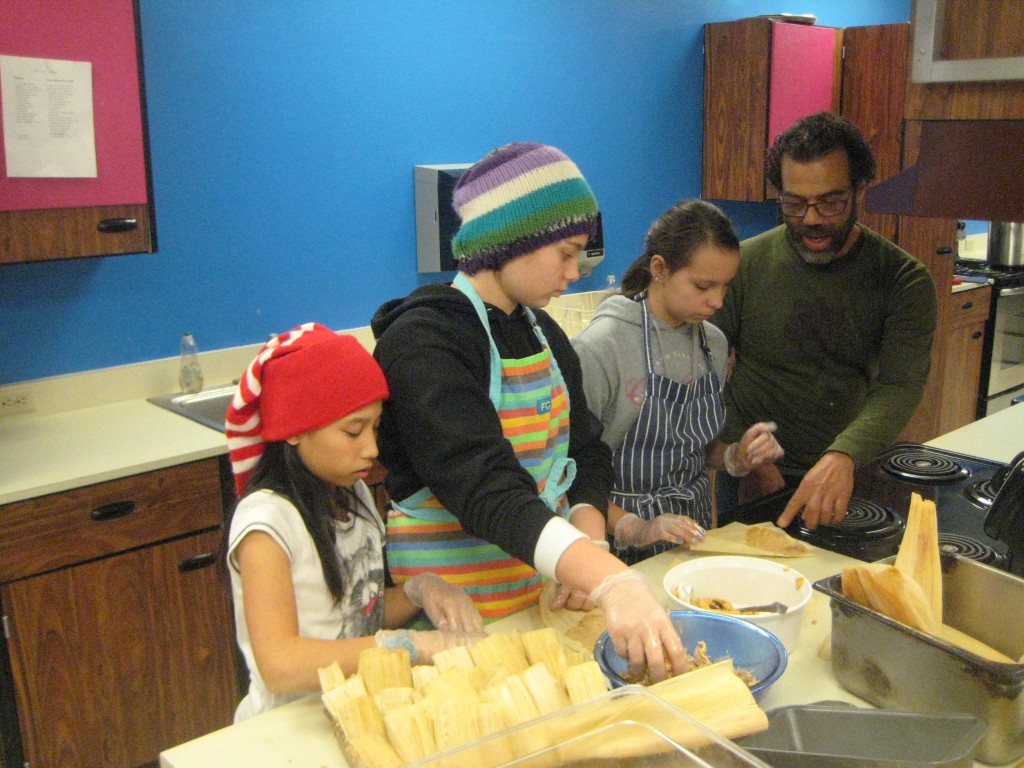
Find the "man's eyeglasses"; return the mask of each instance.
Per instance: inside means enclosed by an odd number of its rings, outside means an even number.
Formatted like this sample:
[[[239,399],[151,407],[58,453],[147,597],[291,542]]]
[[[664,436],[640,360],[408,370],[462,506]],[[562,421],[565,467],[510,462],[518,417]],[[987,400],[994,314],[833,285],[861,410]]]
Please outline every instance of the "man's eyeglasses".
[[[852,190],[848,190],[838,196],[829,196],[812,203],[805,200],[795,200],[779,198],[778,202],[782,215],[798,218],[804,217],[810,208],[814,208],[818,215],[822,217],[831,217],[845,213],[852,199]]]

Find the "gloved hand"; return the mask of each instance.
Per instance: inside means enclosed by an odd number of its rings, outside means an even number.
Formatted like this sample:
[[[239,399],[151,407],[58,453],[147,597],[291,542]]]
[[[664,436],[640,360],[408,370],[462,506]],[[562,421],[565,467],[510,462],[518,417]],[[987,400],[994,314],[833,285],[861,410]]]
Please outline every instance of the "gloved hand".
[[[586,611],[590,611],[596,606],[588,599],[588,595],[584,592],[571,587],[565,584],[559,584],[559,588],[549,607],[552,610],[559,610],[564,608],[569,610]]]
[[[416,575],[403,585],[403,590],[413,604],[424,609],[428,618],[437,629],[459,632],[482,633],[484,628],[484,622],[471,598],[460,588],[447,582],[433,573],[425,572]]]
[[[409,650],[412,664],[431,664],[435,653],[459,646],[470,646],[478,640],[486,636],[483,632],[475,633],[444,631],[435,630],[423,631],[404,629],[387,630],[381,629],[375,635],[375,642],[381,648]]]
[[[728,446],[724,455],[724,462],[727,472],[734,477],[743,477],[753,469],[775,462],[784,455],[784,451],[773,434],[778,426],[773,422],[758,422],[748,428],[739,442]]]
[[[643,548],[660,541],[675,543],[686,543],[703,541],[706,531],[689,517],[670,513],[662,514],[649,521],[645,520],[633,513],[627,513],[616,523],[614,535],[616,549],[623,549],[628,547]]]
[[[642,674],[645,664],[654,682],[665,679],[668,674],[666,660],[677,675],[688,670],[690,665],[678,633],[671,622],[668,613],[656,600],[644,576],[637,571],[625,570],[607,576],[589,597],[603,610],[609,634],[618,653],[628,660],[630,673],[638,675]]]

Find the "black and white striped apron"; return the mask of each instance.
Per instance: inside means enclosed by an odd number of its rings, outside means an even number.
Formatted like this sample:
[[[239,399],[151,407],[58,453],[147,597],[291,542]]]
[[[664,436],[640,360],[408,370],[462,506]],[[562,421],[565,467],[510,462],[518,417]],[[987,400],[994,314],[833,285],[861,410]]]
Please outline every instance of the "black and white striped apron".
[[[646,393],[637,421],[626,434],[622,443],[613,453],[616,476],[612,502],[648,521],[663,513],[687,515],[704,527],[710,526],[711,488],[706,464],[707,448],[723,428],[725,413],[724,402],[703,325],[698,325],[701,348],[707,361],[708,373],[686,384],[654,373],[652,345],[652,320],[646,296],[641,301],[643,313],[643,331],[646,365]],[[641,550],[632,548],[617,551],[616,555],[630,564],[676,546],[666,541]]]

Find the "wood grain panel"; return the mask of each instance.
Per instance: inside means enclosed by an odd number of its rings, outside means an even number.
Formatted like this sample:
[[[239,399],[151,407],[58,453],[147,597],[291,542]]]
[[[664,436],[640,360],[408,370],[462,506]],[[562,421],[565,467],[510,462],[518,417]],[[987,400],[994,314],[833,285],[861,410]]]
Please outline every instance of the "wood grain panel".
[[[7,505],[0,507],[0,582],[5,582],[192,532],[222,525],[223,517],[217,459],[205,460]],[[134,510],[124,516],[101,521],[92,519],[92,511],[105,505],[134,501]]]
[[[161,750],[230,724],[238,697],[232,651],[233,638],[226,585],[216,565],[183,572],[178,565],[192,556],[219,552],[221,537],[219,529],[5,585],[2,592],[12,630],[9,642],[26,759],[34,766],[131,768],[155,760]]]
[[[763,160],[767,139],[768,91],[770,51],[770,23],[765,19],[743,19],[739,21],[705,24],[704,131],[702,197],[711,199],[760,201],[765,199]]]
[[[943,25],[938,47],[940,58],[944,60],[962,60],[1024,56],[1024,35],[1020,34],[1024,26],[1024,3],[1018,0],[945,0],[943,6]]]
[[[948,59],[966,59],[1008,55],[1024,56],[1024,4],[1019,0],[945,0],[946,19],[945,36],[940,42],[941,56]],[[1024,81],[939,83],[920,83],[908,82],[905,112],[906,119],[1024,119]],[[908,52],[908,67],[912,66],[913,50]]]
[[[906,84],[906,65],[911,36],[910,23],[848,28],[844,30],[844,59],[842,77],[842,99],[841,114],[860,127],[873,151],[877,166],[876,181],[887,179],[901,171],[902,126]],[[897,236],[897,216],[858,211],[858,219],[893,242]]]
[[[124,205],[82,208],[12,211],[0,211],[0,263],[12,263],[96,256],[151,252],[155,250],[155,239],[150,205]],[[138,223],[135,229],[123,232],[101,232],[98,228],[99,222],[110,219],[135,219]]]
[[[946,395],[943,388],[945,375],[946,339],[949,325],[946,318],[944,298],[950,294],[956,244],[956,224],[954,220],[919,217],[899,217],[899,245],[925,264],[932,276],[936,288],[939,309],[936,331],[932,346],[930,370],[921,402],[908,423],[899,435],[898,440],[922,443],[932,439],[942,433],[940,429],[940,419]]]

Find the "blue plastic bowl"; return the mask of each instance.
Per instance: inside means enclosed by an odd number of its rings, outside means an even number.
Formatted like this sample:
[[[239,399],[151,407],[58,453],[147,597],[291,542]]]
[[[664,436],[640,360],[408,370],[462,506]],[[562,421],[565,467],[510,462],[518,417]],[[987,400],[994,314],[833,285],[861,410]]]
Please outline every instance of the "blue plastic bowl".
[[[735,667],[748,670],[758,681],[750,690],[758,700],[784,672],[788,661],[788,655],[781,641],[773,634],[759,626],[727,614],[716,614],[700,611],[670,611],[670,618],[678,631],[685,647],[692,654],[698,642],[705,641],[709,655],[716,661],[727,657],[731,658]],[[628,663],[615,650],[609,635],[605,631],[597,641],[594,651],[595,659],[613,687],[619,687],[627,684],[621,675],[628,670]]]

